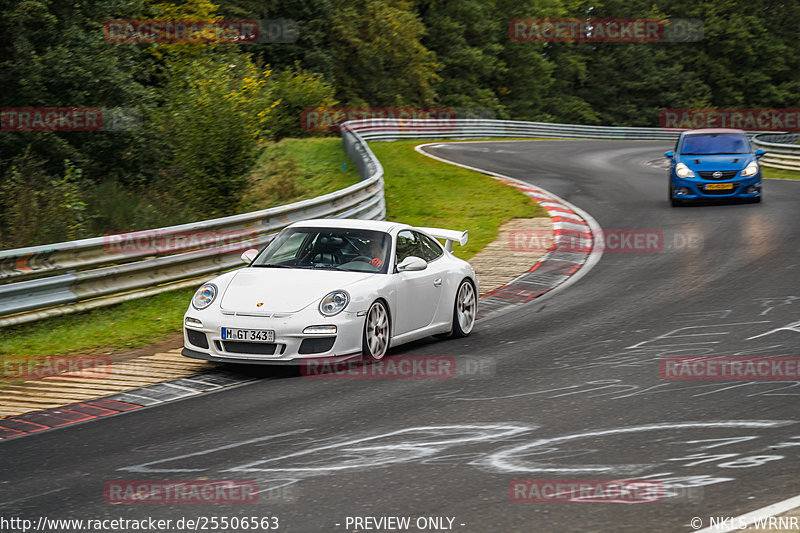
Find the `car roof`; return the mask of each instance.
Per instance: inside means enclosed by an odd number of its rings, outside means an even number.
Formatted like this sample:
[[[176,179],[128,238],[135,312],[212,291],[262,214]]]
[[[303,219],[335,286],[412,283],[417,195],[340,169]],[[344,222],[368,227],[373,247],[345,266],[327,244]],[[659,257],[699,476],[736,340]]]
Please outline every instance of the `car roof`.
[[[386,232],[392,232],[394,229],[411,227],[409,225],[395,222],[388,221],[353,219],[311,219],[294,223],[289,227],[321,227],[336,228],[359,229],[372,230]]]
[[[740,129],[722,128],[705,128],[703,129],[689,130],[684,132],[685,135],[699,134],[720,133],[738,133],[745,134],[745,131]]]

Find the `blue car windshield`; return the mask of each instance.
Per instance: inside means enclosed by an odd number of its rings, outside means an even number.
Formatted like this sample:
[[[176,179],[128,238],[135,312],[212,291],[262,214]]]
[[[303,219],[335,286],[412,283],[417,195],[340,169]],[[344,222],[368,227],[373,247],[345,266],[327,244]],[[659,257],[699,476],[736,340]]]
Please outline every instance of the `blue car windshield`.
[[[745,135],[738,133],[699,133],[697,134],[689,134],[684,137],[681,155],[704,155],[727,154],[745,154],[750,153],[751,149]]]

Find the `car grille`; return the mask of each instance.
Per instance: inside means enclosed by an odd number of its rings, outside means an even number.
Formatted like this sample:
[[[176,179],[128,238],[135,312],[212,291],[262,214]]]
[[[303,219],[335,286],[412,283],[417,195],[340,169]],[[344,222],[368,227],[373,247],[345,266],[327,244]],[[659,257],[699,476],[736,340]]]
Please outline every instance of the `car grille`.
[[[300,354],[310,354],[327,352],[333,347],[336,337],[320,337],[318,338],[307,338],[303,340],[298,350]]]
[[[699,176],[703,179],[712,180],[727,180],[735,178],[739,171],[737,170],[730,170],[728,171],[720,171],[723,175],[720,177],[714,177],[713,174],[718,171],[698,171]]]
[[[188,340],[193,345],[201,348],[208,349],[209,347],[208,341],[205,333],[191,329],[185,328]]]
[[[253,343],[233,341],[221,341],[225,351],[231,353],[251,354],[262,355],[274,355],[278,345],[273,343]]]

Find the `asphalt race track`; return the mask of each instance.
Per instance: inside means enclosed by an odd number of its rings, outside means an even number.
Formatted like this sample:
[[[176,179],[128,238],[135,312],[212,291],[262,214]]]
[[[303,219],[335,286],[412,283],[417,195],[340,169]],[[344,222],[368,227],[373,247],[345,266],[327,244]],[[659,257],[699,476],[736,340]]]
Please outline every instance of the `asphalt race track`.
[[[800,494],[800,382],[772,380],[679,380],[662,378],[661,358],[683,356],[800,357],[800,183],[766,179],[764,203],[670,208],[664,170],[646,165],[672,147],[664,143],[625,141],[539,141],[433,145],[426,150],[440,157],[517,178],[544,188],[588,212],[609,235],[659,235],[658,249],[607,248],[599,262],[577,283],[507,314],[479,322],[468,339],[417,343],[392,351],[392,356],[447,355],[469,362],[464,374],[448,379],[310,379],[286,370],[247,369],[265,378],[232,389],[0,443],[0,513],[3,517],[79,519],[276,516],[285,532],[391,531],[353,522],[354,517],[411,517],[411,531],[505,532],[692,531],[691,519],[736,516]],[[104,484],[117,480],[251,480],[259,484],[258,502],[244,505],[110,504],[104,498]],[[508,489],[515,480],[609,480],[624,479],[660,481],[667,493],[655,502],[514,502]],[[419,517],[445,517],[440,523],[415,524]]]

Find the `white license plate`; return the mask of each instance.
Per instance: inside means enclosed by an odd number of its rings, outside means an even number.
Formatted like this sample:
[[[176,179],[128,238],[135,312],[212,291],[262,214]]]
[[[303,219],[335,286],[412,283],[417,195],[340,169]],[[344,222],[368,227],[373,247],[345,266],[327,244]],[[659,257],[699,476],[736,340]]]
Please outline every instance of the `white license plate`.
[[[246,329],[222,327],[221,330],[221,336],[222,340],[231,340],[251,342],[274,342],[275,338],[275,334],[274,330]]]

